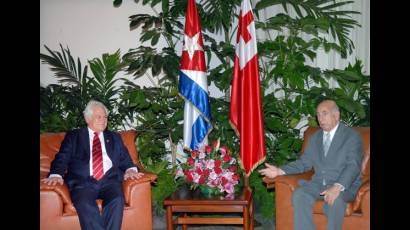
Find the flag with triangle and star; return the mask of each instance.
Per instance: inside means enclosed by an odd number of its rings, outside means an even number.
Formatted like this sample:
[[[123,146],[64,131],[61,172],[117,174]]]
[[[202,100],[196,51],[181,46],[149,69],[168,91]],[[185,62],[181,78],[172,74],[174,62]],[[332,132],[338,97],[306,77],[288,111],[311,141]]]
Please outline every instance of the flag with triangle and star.
[[[185,23],[183,49],[181,57],[180,66],[179,91],[179,95],[183,97],[185,101],[184,110],[184,126],[183,130],[184,148],[193,150],[198,149],[205,143],[207,145],[207,136],[212,128],[211,121],[211,113],[209,99],[208,86],[206,73],[207,71],[203,47],[204,47],[199,19],[195,2],[195,0],[188,0],[188,2]]]

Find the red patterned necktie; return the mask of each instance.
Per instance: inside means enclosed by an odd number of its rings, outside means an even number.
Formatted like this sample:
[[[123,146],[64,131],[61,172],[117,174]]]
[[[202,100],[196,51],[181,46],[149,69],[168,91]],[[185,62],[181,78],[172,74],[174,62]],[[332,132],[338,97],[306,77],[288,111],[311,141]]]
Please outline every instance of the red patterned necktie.
[[[104,175],[103,168],[102,152],[101,143],[97,132],[94,132],[93,145],[92,150],[92,154],[93,160],[92,158],[93,168],[93,176],[96,180],[100,180],[103,176]]]

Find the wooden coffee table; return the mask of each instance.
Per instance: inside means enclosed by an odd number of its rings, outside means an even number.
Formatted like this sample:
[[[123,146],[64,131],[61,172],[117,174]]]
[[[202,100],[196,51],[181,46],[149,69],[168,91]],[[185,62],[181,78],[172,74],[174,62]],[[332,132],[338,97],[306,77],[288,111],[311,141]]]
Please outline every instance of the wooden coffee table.
[[[240,191],[235,193],[234,196],[226,198],[224,195],[204,195],[198,190],[191,190],[186,187],[181,187],[169,197],[164,200],[164,204],[166,208],[167,216],[167,229],[172,230],[174,224],[182,224],[182,229],[186,230],[188,224],[234,224],[243,225],[243,229],[248,230],[253,230],[254,221],[253,214],[253,203],[251,190],[245,187]],[[220,217],[201,217],[188,215],[188,214],[209,213],[241,213],[241,217],[230,217],[226,216]],[[174,221],[173,219],[173,215],[175,212],[182,213]]]

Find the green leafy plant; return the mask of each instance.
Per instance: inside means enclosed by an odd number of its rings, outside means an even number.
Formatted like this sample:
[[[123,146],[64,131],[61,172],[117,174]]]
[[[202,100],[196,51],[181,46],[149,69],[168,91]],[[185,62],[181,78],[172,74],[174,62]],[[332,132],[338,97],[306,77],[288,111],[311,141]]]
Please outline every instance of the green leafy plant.
[[[260,11],[275,5],[282,6],[284,13],[279,13],[263,21],[255,17],[257,29],[264,31],[269,37],[258,42],[265,134],[265,141],[267,149],[267,161],[282,165],[297,158],[302,144],[301,130],[308,125],[317,126],[315,115],[315,108],[318,102],[325,98],[334,98],[342,109],[342,120],[351,125],[369,125],[369,76],[362,75],[362,67],[359,61],[343,70],[325,70],[306,64],[308,60],[315,60],[318,48],[323,48],[326,52],[333,50],[339,53],[343,59],[354,50],[354,44],[349,38],[349,31],[359,24],[349,16],[358,13],[354,11],[338,10],[338,8],[352,3],[352,1],[314,0],[259,0],[253,11],[257,17]],[[139,14],[130,16],[130,29],[142,27],[142,34],[140,38],[142,45],[129,51],[124,57],[129,64],[127,70],[136,77],[145,76],[160,78],[157,87],[169,92],[175,92],[178,83],[179,57],[175,49],[176,43],[182,41],[183,33],[182,24],[186,8],[186,1],[157,0],[147,0],[142,3],[153,7],[161,2],[162,12],[151,14]],[[209,84],[213,84],[228,96],[220,98],[210,98],[213,130],[208,137],[212,139],[220,137],[222,142],[238,150],[238,138],[229,124],[229,90],[231,82],[234,53],[233,39],[236,33],[236,28],[233,23],[237,17],[240,0],[225,1],[221,0],[202,0],[197,3],[208,64],[214,59],[216,64],[208,69],[209,74],[208,78]],[[251,185],[257,188],[255,196],[260,197],[261,205],[267,205],[273,195],[262,186],[255,172],[250,176],[255,182]],[[175,123],[159,124],[157,129],[172,130],[182,134],[182,128]],[[178,116],[182,121],[182,103],[168,116]],[[159,39],[165,39],[166,47],[157,46]],[[214,32],[223,36],[221,41],[215,40]],[[329,88],[329,81],[334,81],[337,87]],[[145,150],[146,152],[159,147],[150,145]],[[175,134],[169,134],[174,143],[177,139]],[[289,13],[290,7],[297,13],[293,15]],[[114,1],[114,5],[119,6],[122,1]],[[327,33],[332,39],[324,38]],[[279,34],[273,38],[269,34]],[[148,125],[154,121],[147,121]],[[271,210],[272,206],[264,211]]]
[[[122,89],[114,84],[121,79],[115,76],[123,67],[121,60],[119,49],[113,54],[103,54],[101,58],[95,58],[89,61],[89,66],[93,75],[89,75],[88,69],[87,65],[83,67],[79,58],[75,62],[68,47],[64,49],[60,43],[61,52],[50,50],[46,45],[45,47],[49,55],[40,53],[40,58],[42,62],[51,66],[50,69],[54,72],[59,84],[52,84],[45,87],[40,86],[40,131],[57,132],[86,126],[82,113],[88,101],[92,99],[98,100],[104,103],[109,111],[109,127],[115,129],[123,127],[126,116],[117,111],[125,110],[120,107],[122,103],[117,103],[117,100],[122,93]]]

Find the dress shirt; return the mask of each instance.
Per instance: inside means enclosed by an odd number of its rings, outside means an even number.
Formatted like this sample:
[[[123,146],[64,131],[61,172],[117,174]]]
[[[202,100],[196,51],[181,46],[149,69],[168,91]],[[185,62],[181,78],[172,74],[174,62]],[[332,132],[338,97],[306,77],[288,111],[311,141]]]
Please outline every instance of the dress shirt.
[[[330,142],[332,142],[334,136],[337,129],[339,125],[339,123],[337,123],[337,125],[331,130],[329,132],[323,131],[323,142],[324,140],[325,136],[328,132],[330,135]]]
[[[104,175],[112,166],[112,162],[108,155],[106,151],[104,137],[103,132],[99,132],[98,136],[101,144],[102,154],[103,163],[103,167]],[[92,150],[93,144],[94,132],[92,129],[88,128],[89,140],[90,152],[89,167],[90,171],[90,175],[93,175],[93,163]]]

